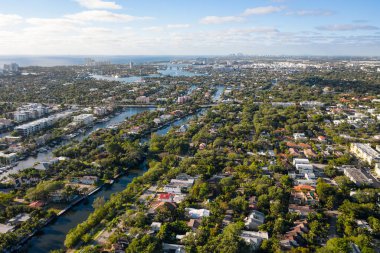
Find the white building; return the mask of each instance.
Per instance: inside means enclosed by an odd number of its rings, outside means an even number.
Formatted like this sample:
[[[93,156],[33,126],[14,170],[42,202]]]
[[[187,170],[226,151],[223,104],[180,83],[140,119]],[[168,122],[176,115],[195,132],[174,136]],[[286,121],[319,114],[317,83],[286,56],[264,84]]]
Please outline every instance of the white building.
[[[7,165],[11,164],[16,161],[17,161],[17,155],[16,153],[12,153],[6,154],[0,151],[0,164]]]
[[[150,103],[150,98],[145,96],[140,96],[136,98],[135,101],[137,103],[143,103],[147,104]]]
[[[197,219],[205,217],[209,217],[210,215],[210,211],[206,209],[201,209],[189,208],[185,208],[185,212],[186,210],[188,215],[191,219]]]
[[[258,232],[254,231],[248,231],[242,230],[241,233],[240,237],[251,247],[251,250],[255,251],[259,249],[261,244],[263,240],[267,240],[269,237],[267,232],[259,231]]]
[[[299,174],[310,173],[314,172],[313,171],[313,165],[309,164],[296,164],[296,170],[297,170]]]
[[[94,120],[94,118],[92,114],[80,114],[82,115],[78,115],[73,117],[73,121],[74,123],[87,125],[91,124]]]
[[[51,126],[59,120],[67,117],[71,115],[73,113],[71,112],[62,112],[64,113],[60,113],[44,118],[25,124],[19,126],[14,129],[18,132],[18,133],[24,137],[28,136],[34,133],[42,130],[50,126]]]
[[[293,160],[293,165],[295,166],[299,164],[308,164],[310,163],[308,159],[304,158],[296,158],[294,159]]]
[[[306,108],[322,107],[324,106],[324,103],[317,101],[302,101],[304,102],[300,102],[300,106]]]
[[[108,111],[106,107],[95,107],[93,110],[94,115],[98,116],[102,116],[106,114],[107,114]]]
[[[296,141],[302,141],[307,140],[307,138],[304,133],[294,133],[293,136]]]
[[[258,227],[264,223],[265,219],[265,215],[262,213],[258,211],[254,210],[249,216],[244,219],[246,228],[251,229],[249,230],[254,230],[258,229]]]
[[[379,163],[380,161],[380,153],[375,150],[368,144],[358,143],[351,143],[350,150],[353,154],[362,160],[368,163],[368,164]]]

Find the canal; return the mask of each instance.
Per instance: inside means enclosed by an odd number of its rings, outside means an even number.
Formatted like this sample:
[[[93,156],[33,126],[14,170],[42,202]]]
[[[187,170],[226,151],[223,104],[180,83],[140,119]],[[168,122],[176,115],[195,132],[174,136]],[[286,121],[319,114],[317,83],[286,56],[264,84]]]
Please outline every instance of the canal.
[[[133,180],[133,178],[143,174],[147,169],[144,163],[138,170],[130,171],[127,175],[123,176],[116,180],[114,184],[109,187],[104,187],[99,191],[90,197],[86,203],[82,202],[63,215],[57,218],[55,221],[44,228],[24,245],[22,252],[35,253],[47,253],[55,249],[59,249],[64,247],[63,242],[64,244],[65,237],[69,230],[75,227],[80,223],[86,220],[88,217],[94,210],[92,206],[93,201],[98,197],[104,197],[107,201],[113,193],[117,193],[125,189],[129,183]],[[197,115],[200,115],[205,110],[201,110],[197,114],[188,116],[182,119],[178,120],[167,126],[155,132],[160,135],[164,135],[174,126],[185,124]],[[138,109],[144,109],[143,107]],[[145,139],[147,142],[149,139]]]
[[[106,128],[112,125],[116,125],[120,123],[134,115],[145,111],[154,110],[153,108],[130,107],[132,108],[125,108],[119,115],[111,116],[109,121],[94,124],[94,126],[89,129],[84,133],[74,138],[74,140],[81,141],[91,133],[99,129]],[[53,150],[49,150],[46,152],[40,152],[35,156],[30,156],[24,160],[19,161],[17,165],[7,172],[2,174],[1,177],[4,177],[10,174],[15,173],[21,170],[28,168],[34,167],[38,169],[44,169],[41,163],[47,161],[51,160],[54,156],[53,154]],[[66,144],[68,142],[62,142],[59,146]]]

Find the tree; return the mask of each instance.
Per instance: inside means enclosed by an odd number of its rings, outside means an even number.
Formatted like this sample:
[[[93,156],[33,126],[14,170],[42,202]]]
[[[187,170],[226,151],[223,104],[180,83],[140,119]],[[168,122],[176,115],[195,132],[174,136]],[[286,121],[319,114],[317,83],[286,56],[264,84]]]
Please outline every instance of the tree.
[[[134,253],[138,252],[145,253],[151,253],[160,252],[161,245],[159,243],[158,239],[149,235],[145,235],[141,238],[137,238],[133,239],[131,243],[129,244],[127,250],[126,248],[126,253]]]
[[[326,246],[317,250],[317,253],[349,253],[351,252],[351,248],[349,242],[346,238],[333,238],[329,240],[328,239]]]
[[[105,202],[105,200],[104,196],[100,196],[102,197],[97,197],[94,201],[92,205],[94,209],[97,209],[103,206],[104,206]]]

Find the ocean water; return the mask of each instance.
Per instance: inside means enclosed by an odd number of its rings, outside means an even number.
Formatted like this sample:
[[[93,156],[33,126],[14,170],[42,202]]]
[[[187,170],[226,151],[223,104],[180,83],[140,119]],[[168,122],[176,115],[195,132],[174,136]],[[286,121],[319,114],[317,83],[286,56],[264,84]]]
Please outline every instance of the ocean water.
[[[131,61],[138,64],[150,62],[167,62],[173,60],[190,59],[195,57],[193,56],[131,56],[125,55],[127,56],[0,56],[0,69],[5,64],[14,63],[18,63],[21,67],[32,66],[47,66],[45,67],[54,66],[81,65],[85,63],[85,58],[91,58],[97,61],[109,61],[114,64],[127,64]]]

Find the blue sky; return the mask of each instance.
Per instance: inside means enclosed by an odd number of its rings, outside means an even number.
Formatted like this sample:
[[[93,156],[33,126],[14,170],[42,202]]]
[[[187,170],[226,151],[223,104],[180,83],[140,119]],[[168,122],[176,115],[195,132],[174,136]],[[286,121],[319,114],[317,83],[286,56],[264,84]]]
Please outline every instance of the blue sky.
[[[33,55],[196,55],[220,55],[240,52],[255,55],[357,55],[380,56],[380,1],[376,0],[0,0],[0,55],[28,54]]]

